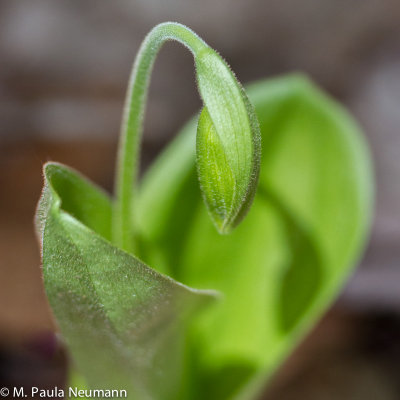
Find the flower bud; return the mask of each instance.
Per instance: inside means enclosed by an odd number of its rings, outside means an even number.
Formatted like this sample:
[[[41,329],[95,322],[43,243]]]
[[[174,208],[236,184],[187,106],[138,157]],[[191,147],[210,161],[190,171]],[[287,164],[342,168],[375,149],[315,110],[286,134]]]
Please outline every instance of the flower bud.
[[[196,149],[198,174],[203,197],[212,220],[220,233],[227,233],[240,222],[249,209],[255,194],[259,172],[261,143],[258,122],[253,107],[250,103],[243,89],[228,66],[214,50],[207,48],[196,56],[196,68],[199,91],[204,103],[204,107],[200,115],[198,124]]]

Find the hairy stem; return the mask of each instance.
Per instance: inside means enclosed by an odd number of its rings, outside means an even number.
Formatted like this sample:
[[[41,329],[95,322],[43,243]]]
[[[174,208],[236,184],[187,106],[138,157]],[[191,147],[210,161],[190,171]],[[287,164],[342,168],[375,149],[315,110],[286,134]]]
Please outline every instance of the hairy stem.
[[[140,144],[143,131],[143,122],[150,78],[155,59],[162,45],[169,40],[179,41],[193,53],[194,57],[208,47],[206,43],[187,27],[177,23],[166,22],[159,25],[152,29],[143,42],[140,48],[134,64],[128,87],[123,116],[118,153],[116,176],[116,185],[115,189],[116,197],[113,213],[113,242],[121,248],[129,252],[133,247],[133,215],[134,199],[137,183],[138,170],[140,157]]]

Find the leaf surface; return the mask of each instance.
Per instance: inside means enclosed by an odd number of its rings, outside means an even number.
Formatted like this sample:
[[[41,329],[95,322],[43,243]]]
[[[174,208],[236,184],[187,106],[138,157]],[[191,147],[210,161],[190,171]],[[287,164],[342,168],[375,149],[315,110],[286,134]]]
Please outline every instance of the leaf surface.
[[[317,320],[338,293],[355,264],[364,245],[370,221],[372,197],[372,175],[368,152],[359,128],[345,110],[302,76],[291,76],[254,83],[246,90],[259,118],[262,141],[262,156],[259,187],[251,211],[241,225],[229,237],[216,234],[201,201],[195,174],[195,121],[191,122],[148,171],[142,185],[137,219],[140,223],[142,247],[141,258],[177,280],[193,287],[214,289],[223,293],[224,299],[201,314],[192,329],[188,346],[191,356],[186,368],[191,390],[182,398],[199,399],[246,399],[259,392],[266,377],[272,373],[299,340]]]
[[[185,322],[214,298],[214,293],[195,290],[180,284],[150,268],[137,258],[113,246],[108,240],[111,228],[111,203],[105,194],[72,170],[59,164],[52,163],[45,166],[45,186],[37,211],[37,228],[43,248],[43,271],[46,291],[51,307],[77,367],[83,374],[91,389],[127,389],[129,399],[175,399],[176,388],[183,385],[181,368],[184,349],[182,345],[185,333]]]
[[[129,398],[137,400],[249,399],[258,393],[265,381],[334,299],[354,266],[364,245],[371,214],[372,183],[369,155],[358,127],[344,110],[303,77],[292,76],[255,83],[247,91],[258,116],[262,138],[262,157],[259,185],[252,208],[243,223],[229,236],[218,236],[201,199],[195,168],[195,143],[196,121],[192,121],[159,158],[146,175],[141,188],[135,216],[138,258],[120,250],[109,242],[111,235],[111,202],[107,195],[72,170],[59,164],[47,164],[45,168],[45,186],[37,213],[37,228],[43,248],[43,269],[46,291],[55,316],[77,366],[91,388],[103,389],[118,388],[127,390]],[[215,295],[207,289],[219,290],[223,298],[213,303]]]

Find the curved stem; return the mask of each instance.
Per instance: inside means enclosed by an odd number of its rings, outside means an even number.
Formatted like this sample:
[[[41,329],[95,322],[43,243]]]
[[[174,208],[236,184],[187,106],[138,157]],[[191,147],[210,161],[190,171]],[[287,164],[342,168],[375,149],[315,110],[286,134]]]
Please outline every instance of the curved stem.
[[[134,64],[128,87],[124,110],[119,143],[116,177],[116,199],[113,212],[113,242],[126,251],[131,251],[133,246],[133,239],[132,224],[134,195],[136,188],[140,155],[139,149],[143,130],[143,122],[151,72],[156,57],[163,44],[169,40],[174,40],[179,42],[189,49],[195,56],[208,47],[206,43],[191,30],[183,25],[176,23],[167,22],[159,25],[152,29],[143,42],[140,48]]]

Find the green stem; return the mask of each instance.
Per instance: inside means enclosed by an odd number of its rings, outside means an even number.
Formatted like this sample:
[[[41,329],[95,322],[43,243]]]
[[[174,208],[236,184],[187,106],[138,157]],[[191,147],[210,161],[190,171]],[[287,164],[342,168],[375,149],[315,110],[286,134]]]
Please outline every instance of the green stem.
[[[116,177],[116,200],[113,213],[113,242],[121,248],[129,252],[133,247],[133,217],[134,197],[136,189],[140,156],[139,148],[143,131],[143,122],[150,78],[155,59],[161,47],[166,41],[173,40],[180,42],[192,52],[194,57],[209,46],[191,30],[182,24],[168,22],[160,24],[153,28],[142,43],[135,61],[129,82],[124,111],[119,144]]]

